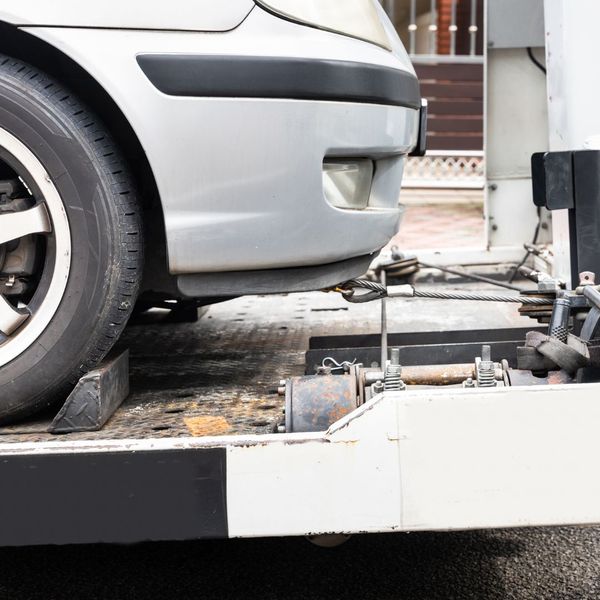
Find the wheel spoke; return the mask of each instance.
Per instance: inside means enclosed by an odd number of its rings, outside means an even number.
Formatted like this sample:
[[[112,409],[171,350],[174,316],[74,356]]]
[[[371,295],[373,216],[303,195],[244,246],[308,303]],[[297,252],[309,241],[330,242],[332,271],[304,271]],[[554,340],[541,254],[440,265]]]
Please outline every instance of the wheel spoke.
[[[0,213],[0,245],[31,234],[40,233],[48,233],[52,231],[51,223],[46,208],[44,204],[39,204],[32,208],[24,211],[9,213]]]
[[[9,336],[29,317],[29,315],[18,311],[0,294],[0,333]]]

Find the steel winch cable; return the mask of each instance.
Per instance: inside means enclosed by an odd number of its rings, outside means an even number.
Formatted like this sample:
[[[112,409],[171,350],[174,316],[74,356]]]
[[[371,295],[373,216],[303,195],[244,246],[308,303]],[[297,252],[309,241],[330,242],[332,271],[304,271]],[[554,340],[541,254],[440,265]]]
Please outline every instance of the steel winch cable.
[[[488,294],[479,294],[460,292],[453,293],[439,292],[427,292],[415,290],[414,297],[438,299],[448,299],[463,300],[482,301],[506,303],[516,303],[526,305],[548,305],[549,301],[545,298],[540,298],[520,296],[507,296]]]
[[[423,291],[415,289],[412,285],[391,286],[387,287],[375,282],[359,279],[352,279],[336,288],[349,303],[363,303],[385,298],[423,298],[447,300],[481,301],[490,302],[513,303],[525,305],[547,305],[553,302],[547,298],[520,296],[510,296],[481,293]],[[355,292],[360,289],[368,291],[359,294]]]
[[[459,269],[449,267],[445,266],[432,264],[425,262],[419,260],[419,265],[426,268],[432,269],[473,280],[491,285],[508,289],[519,292],[525,291],[523,289],[509,283],[499,281],[486,277]]]

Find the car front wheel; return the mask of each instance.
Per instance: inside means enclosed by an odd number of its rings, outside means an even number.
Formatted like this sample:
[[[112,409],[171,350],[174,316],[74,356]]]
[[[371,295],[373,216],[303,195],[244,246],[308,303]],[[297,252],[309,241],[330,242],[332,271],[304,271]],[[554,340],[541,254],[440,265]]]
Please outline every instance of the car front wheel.
[[[95,366],[111,348],[123,330],[137,297],[142,271],[143,247],[141,219],[135,187],[126,165],[109,134],[96,116],[72,94],[56,81],[37,69],[18,60],[0,55],[0,423],[32,413],[66,394],[80,376]]]

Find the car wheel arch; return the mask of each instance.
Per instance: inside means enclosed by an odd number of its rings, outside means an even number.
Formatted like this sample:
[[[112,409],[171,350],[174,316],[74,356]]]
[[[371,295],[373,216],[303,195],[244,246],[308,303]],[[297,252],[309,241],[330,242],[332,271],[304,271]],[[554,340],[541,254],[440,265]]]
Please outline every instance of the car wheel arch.
[[[168,268],[164,258],[167,252],[165,223],[162,204],[157,184],[151,165],[139,139],[126,116],[108,92],[90,73],[64,52],[51,44],[11,24],[0,21],[0,52],[26,62],[46,72],[65,85],[87,103],[102,119],[107,125],[129,164],[139,189],[144,212],[144,221],[152,227],[148,239],[153,239],[153,244],[146,249],[147,267],[155,270],[164,267],[165,271],[159,279],[163,280],[168,274]],[[147,273],[145,279],[153,279],[153,273]]]

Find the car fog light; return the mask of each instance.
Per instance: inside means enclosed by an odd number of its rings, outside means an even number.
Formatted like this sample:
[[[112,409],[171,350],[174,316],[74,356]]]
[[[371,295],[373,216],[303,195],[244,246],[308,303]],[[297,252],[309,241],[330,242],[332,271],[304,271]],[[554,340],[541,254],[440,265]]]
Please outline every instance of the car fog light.
[[[337,208],[348,209],[364,209],[368,206],[374,171],[373,161],[365,159],[358,159],[354,160],[328,160],[323,163],[323,183],[325,195],[328,202]]]

